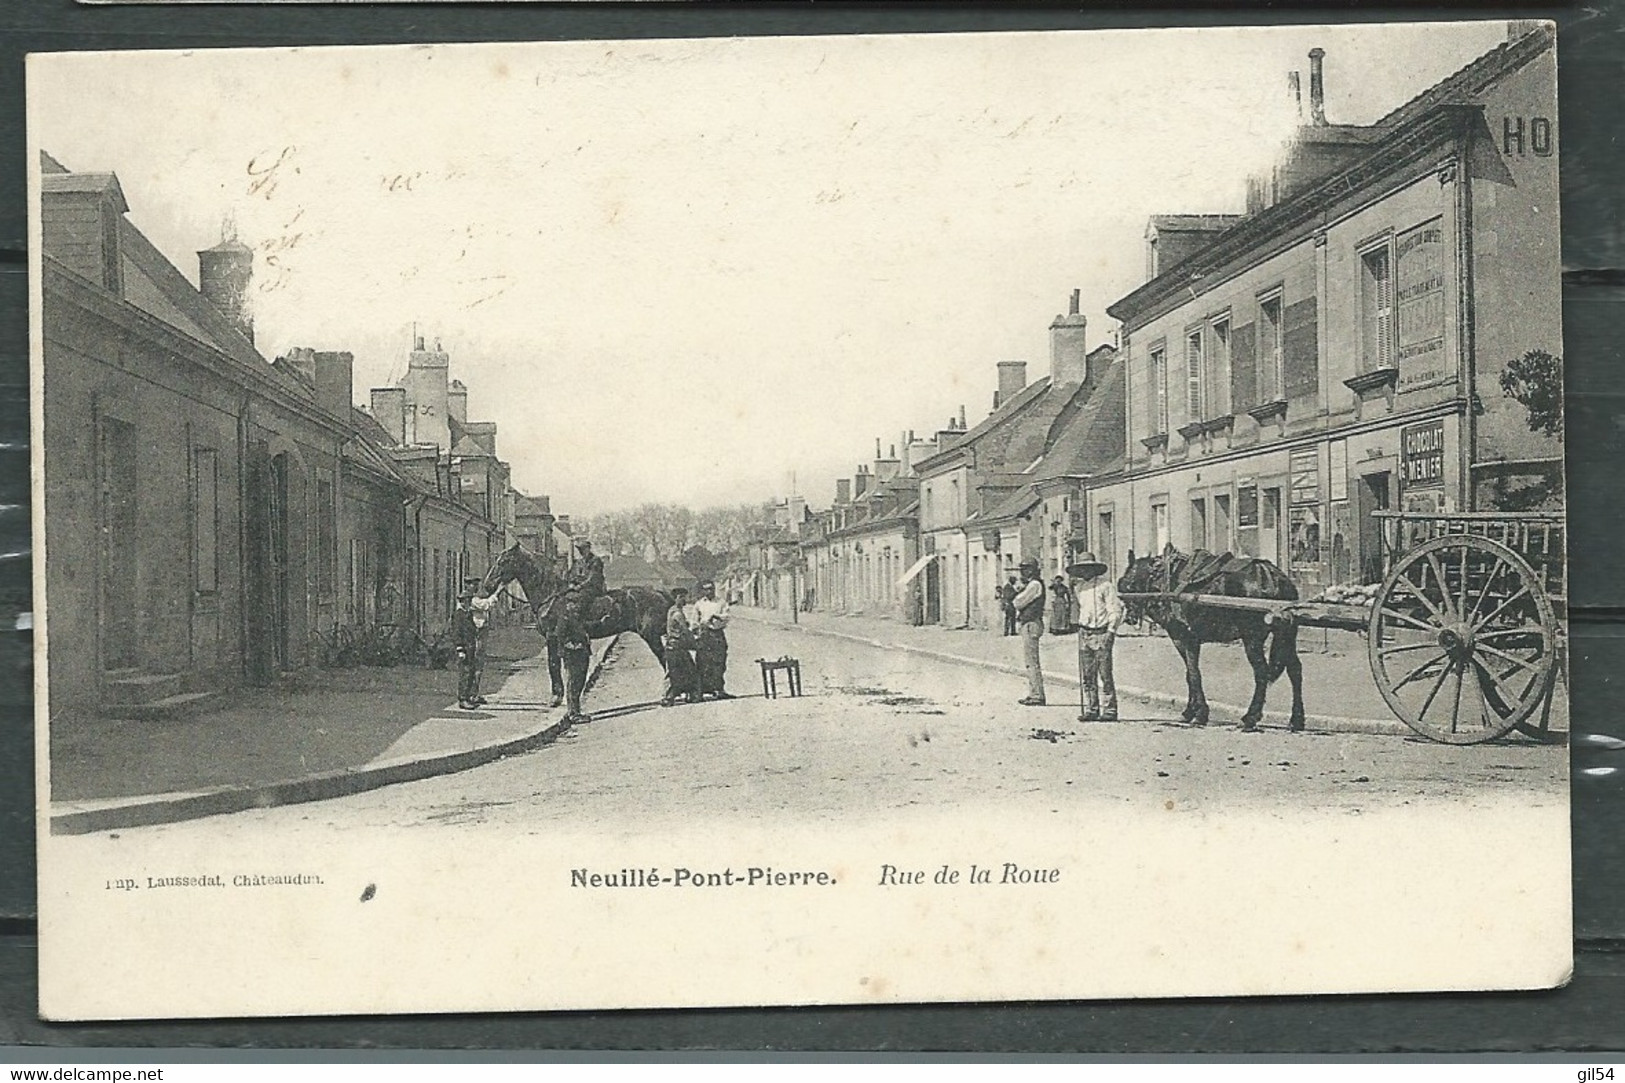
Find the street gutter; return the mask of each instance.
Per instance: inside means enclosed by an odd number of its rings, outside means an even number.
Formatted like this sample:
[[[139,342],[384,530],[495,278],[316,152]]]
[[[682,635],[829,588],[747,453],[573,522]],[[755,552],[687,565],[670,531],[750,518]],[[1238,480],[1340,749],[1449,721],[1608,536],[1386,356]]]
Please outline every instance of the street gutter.
[[[554,720],[536,730],[488,743],[369,763],[305,777],[274,782],[98,800],[52,802],[49,827],[51,835],[75,835],[162,824],[250,810],[343,797],[391,785],[459,772],[550,744],[569,729],[559,712]],[[596,643],[585,689],[593,687],[618,637]]]

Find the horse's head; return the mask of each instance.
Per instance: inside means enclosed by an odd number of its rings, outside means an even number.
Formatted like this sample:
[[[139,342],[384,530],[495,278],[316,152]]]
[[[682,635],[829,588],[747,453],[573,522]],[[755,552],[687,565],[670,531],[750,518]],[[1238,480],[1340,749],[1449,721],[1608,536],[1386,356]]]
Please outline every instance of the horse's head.
[[[1160,559],[1148,556],[1136,557],[1132,549],[1128,553],[1124,574],[1118,579],[1117,588],[1120,594],[1135,594],[1155,592],[1160,581]],[[1147,603],[1143,598],[1130,597],[1124,599],[1124,618],[1127,623],[1138,626],[1144,617]]]
[[[519,543],[515,542],[512,546],[502,552],[487,572],[481,583],[481,593],[488,594],[507,583],[519,578],[522,570],[521,561],[526,559]]]
[[[1119,594],[1141,594],[1164,593],[1169,592],[1187,558],[1169,543],[1160,555],[1136,557],[1131,549],[1128,554],[1125,572],[1118,582]],[[1153,603],[1143,598],[1124,598],[1125,619],[1129,624],[1138,625],[1148,612],[1160,621]]]

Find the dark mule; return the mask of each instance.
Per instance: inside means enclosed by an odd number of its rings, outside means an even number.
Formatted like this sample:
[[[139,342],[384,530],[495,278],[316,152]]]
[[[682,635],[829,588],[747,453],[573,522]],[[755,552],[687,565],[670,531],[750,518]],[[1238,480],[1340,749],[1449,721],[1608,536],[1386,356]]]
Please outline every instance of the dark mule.
[[[1242,730],[1255,730],[1262,716],[1268,686],[1286,672],[1294,695],[1289,728],[1303,730],[1302,669],[1296,646],[1296,625],[1289,620],[1269,622],[1264,612],[1169,600],[1124,598],[1127,621],[1136,625],[1146,616],[1165,629],[1185,664],[1189,698],[1181,718],[1201,726],[1209,721],[1209,708],[1204,694],[1199,667],[1201,644],[1241,642],[1253,671],[1255,686],[1252,700],[1242,719]],[[1131,550],[1126,571],[1117,584],[1120,593],[1192,593],[1296,602],[1298,590],[1278,566],[1264,559],[1218,556],[1202,551],[1187,555],[1168,546],[1161,556],[1135,558]]]
[[[517,579],[532,609],[538,630],[546,640],[550,681],[555,707],[565,694],[561,666],[561,629],[564,617],[562,604],[563,581],[556,571],[515,544],[502,552],[482,581],[482,590],[487,593]],[[611,590],[594,602],[588,614],[588,635],[594,639],[606,638],[626,632],[636,632],[664,666],[663,638],[672,599],[662,591],[639,587]]]

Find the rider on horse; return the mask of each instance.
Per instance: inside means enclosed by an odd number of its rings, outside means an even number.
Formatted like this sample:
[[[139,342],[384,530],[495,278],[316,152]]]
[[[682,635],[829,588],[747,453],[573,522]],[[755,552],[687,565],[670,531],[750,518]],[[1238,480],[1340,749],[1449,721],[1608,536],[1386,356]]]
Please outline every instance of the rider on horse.
[[[589,540],[582,538],[574,542],[578,557],[566,573],[561,600],[567,621],[575,625],[580,635],[586,635],[591,623],[590,609],[593,603],[606,592],[603,560],[594,554]]]

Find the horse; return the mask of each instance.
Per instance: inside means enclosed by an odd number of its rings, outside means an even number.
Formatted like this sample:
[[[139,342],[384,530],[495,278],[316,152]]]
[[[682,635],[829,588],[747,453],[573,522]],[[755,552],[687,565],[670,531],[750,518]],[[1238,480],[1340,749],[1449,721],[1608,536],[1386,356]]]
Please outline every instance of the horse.
[[[562,701],[564,692],[561,657],[564,582],[554,569],[531,555],[516,542],[501,553],[482,581],[481,592],[487,594],[517,579],[532,610],[539,633],[546,639],[549,673],[554,707]],[[609,590],[589,610],[586,632],[593,639],[606,638],[630,631],[641,637],[664,667],[665,652],[663,639],[672,598],[661,591],[638,587]]]
[[[1268,687],[1284,673],[1289,677],[1293,695],[1290,731],[1302,731],[1306,722],[1302,694],[1302,668],[1296,645],[1297,627],[1291,620],[1270,621],[1263,612],[1172,600],[1125,597],[1126,622],[1136,625],[1146,616],[1166,630],[1186,666],[1188,700],[1181,717],[1187,723],[1207,725],[1210,710],[1202,687],[1199,665],[1201,644],[1241,642],[1253,671],[1255,686],[1252,700],[1240,723],[1243,731],[1255,731],[1261,719]],[[1160,556],[1136,558],[1130,550],[1126,571],[1117,584],[1120,593],[1199,593],[1290,602],[1299,599],[1296,587],[1277,565],[1267,560],[1213,554],[1202,551],[1187,555],[1168,545]]]

